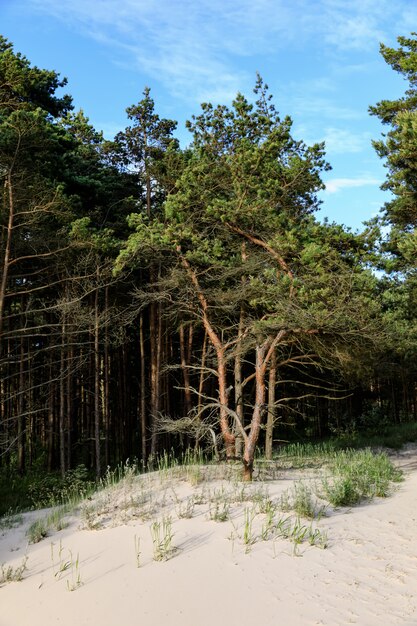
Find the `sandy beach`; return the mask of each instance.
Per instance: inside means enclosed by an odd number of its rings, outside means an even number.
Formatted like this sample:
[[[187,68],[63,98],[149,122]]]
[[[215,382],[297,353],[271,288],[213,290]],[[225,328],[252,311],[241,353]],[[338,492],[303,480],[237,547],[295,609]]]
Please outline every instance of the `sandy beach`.
[[[27,513],[15,528],[3,529],[0,538],[0,562],[14,571],[27,559],[22,581],[5,583],[0,588],[0,626],[81,626],[130,624],[144,626],[204,626],[237,624],[241,626],[279,624],[289,626],[358,624],[362,626],[417,625],[417,542],[415,538],[417,511],[417,448],[410,445],[392,458],[404,470],[404,481],[394,486],[392,495],[349,509],[327,510],[316,520],[297,520],[296,515],[275,510],[275,506],[296,481],[314,485],[318,475],[313,469],[280,471],[274,476],[245,485],[232,478],[225,480],[217,468],[179,469],[139,476],[128,476],[120,484],[112,485],[78,507],[77,511],[66,518],[67,527],[59,531],[52,530],[38,543],[28,544],[27,530],[34,520],[48,514],[45,510]],[[298,524],[307,534],[298,544],[273,530],[280,519],[287,532]],[[171,539],[164,544],[168,530]]]

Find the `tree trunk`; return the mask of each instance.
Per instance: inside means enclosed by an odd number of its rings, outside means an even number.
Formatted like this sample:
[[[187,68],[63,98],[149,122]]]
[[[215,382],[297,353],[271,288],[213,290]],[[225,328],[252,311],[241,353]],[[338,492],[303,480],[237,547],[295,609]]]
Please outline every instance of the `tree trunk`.
[[[192,405],[190,383],[190,379],[188,366],[187,359],[187,353],[185,343],[185,338],[184,325],[185,324],[181,323],[179,331],[180,341],[180,348],[181,368],[183,373],[184,383],[184,411],[185,415],[189,415],[191,411]]]
[[[242,376],[242,357],[241,353],[242,337],[244,326],[244,307],[241,306],[238,331],[238,341],[236,347],[236,353],[234,365],[234,374],[235,406],[235,410],[242,427],[244,427],[243,393]],[[235,424],[236,442],[236,456],[241,457],[242,453],[242,447],[243,443],[242,434],[239,428]]]
[[[255,398],[255,403],[251,421],[251,425],[249,433],[245,441],[245,446],[243,458],[243,481],[252,481],[253,468],[256,445],[259,435],[264,410],[265,400],[265,376],[266,362],[265,358],[266,344],[256,345],[255,383],[256,381]]]
[[[100,433],[100,366],[99,343],[99,290],[97,286],[95,297],[94,336],[94,429],[95,451],[95,461],[96,477],[100,479],[101,471]],[[97,266],[97,284],[99,280],[99,269]]]
[[[0,357],[2,353],[2,340],[1,342],[3,327],[4,305],[8,277],[9,265],[11,254],[12,240],[14,217],[14,205],[12,181],[10,171],[5,180],[5,205],[7,197],[8,211],[8,221],[5,248],[2,263],[2,275],[0,283]]]
[[[266,460],[272,460],[273,452],[273,435],[276,409],[275,404],[276,376],[276,354],[275,350],[271,358],[271,363],[269,372],[268,391],[268,410],[266,426],[265,453]]]
[[[143,314],[141,311],[139,318],[139,341],[140,363],[140,420],[141,438],[142,460],[143,464],[146,464],[147,458],[147,434],[146,411],[146,397],[145,393],[146,385],[145,360],[145,355]]]
[[[216,352],[217,360],[218,387],[220,410],[219,420],[220,424],[220,428],[225,445],[226,459],[235,458],[236,454],[235,439],[235,434],[231,431],[229,423],[229,414],[228,410],[229,406],[227,384],[227,368],[225,356],[225,348],[220,338],[213,327],[210,321],[208,311],[208,304],[204,294],[200,287],[197,275],[190,265],[187,259],[181,255],[181,249],[177,247],[177,252],[180,253],[180,260],[197,292],[197,296],[201,306],[202,320],[205,330]]]
[[[17,420],[18,432],[18,470],[21,477],[25,471],[25,419],[24,415],[25,411],[25,374],[24,370],[26,359],[25,360],[24,343],[24,339],[21,337],[20,346],[19,382],[19,400],[17,404],[18,410]]]
[[[109,373],[110,366],[109,355],[109,335],[108,331],[109,325],[109,314],[108,285],[105,288],[105,311],[106,319],[104,331],[105,334],[104,339],[103,373],[103,396],[102,405],[105,440],[105,461],[106,469],[109,465],[110,460],[109,449],[109,438],[110,434],[109,421]]]
[[[59,384],[59,438],[60,460],[60,464],[61,476],[64,477],[66,469],[65,448],[65,377],[64,373],[65,371],[65,346],[66,328],[65,313],[62,324],[61,354]]]

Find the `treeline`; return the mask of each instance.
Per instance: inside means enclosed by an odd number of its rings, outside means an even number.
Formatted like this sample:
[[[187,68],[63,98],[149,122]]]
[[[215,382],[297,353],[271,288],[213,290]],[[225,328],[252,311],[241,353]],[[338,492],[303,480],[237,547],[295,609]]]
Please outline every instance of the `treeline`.
[[[291,119],[280,117],[264,82],[258,76],[254,103],[239,94],[231,107],[203,104],[201,112],[188,123],[191,145],[183,150],[175,138],[176,122],[159,118],[148,88],[139,104],[127,108],[128,127],[109,142],[91,126],[82,111],[74,113],[70,96],[60,95],[67,82],[54,72],[33,67],[5,38],[0,38],[0,174],[2,181],[0,212],[0,466],[23,473],[34,464],[65,472],[82,462],[100,475],[106,467],[135,456],[144,463],[167,449],[211,447],[215,454],[243,458],[245,477],[251,477],[255,447],[261,445],[269,458],[276,443],[292,437],[319,437],[417,419],[416,388],[416,146],[417,140],[415,39],[399,39],[400,49],[381,48],[387,62],[411,81],[403,100],[381,102],[370,110],[390,128],[383,141],[375,147],[388,166],[387,188],[394,194],[380,215],[358,235],[337,224],[319,223],[315,218],[322,173],[328,169],[323,144],[309,146],[291,136]]]

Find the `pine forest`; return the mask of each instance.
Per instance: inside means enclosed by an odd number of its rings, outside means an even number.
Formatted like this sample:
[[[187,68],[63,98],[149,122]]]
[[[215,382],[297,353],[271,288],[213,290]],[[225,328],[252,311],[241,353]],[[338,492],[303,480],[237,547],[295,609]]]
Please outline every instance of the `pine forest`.
[[[380,45],[385,63],[406,79],[407,87],[401,99],[369,103],[369,113],[381,121],[381,137],[374,137],[374,148],[386,167],[386,204],[359,232],[316,217],[323,174],[331,168],[323,144],[310,145],[294,137],[291,118],[282,116],[262,76],[255,76],[253,94],[237,94],[231,106],[204,103],[188,123],[189,146],[179,145],[176,120],[161,118],[149,87],[126,110],[126,128],[109,141],[92,126],[82,110],[75,111],[65,82],[56,71],[37,68],[5,38],[0,38],[0,434],[0,491],[10,491],[11,480],[19,497],[38,478],[48,474],[61,480],[81,467],[91,479],[103,476],[107,468],[135,459],[140,467],[149,467],[165,454],[180,457],[189,451],[241,463],[243,479],[250,481],[258,454],[269,459],[286,442],[315,442],[337,437],[354,445],[355,439],[385,435],[393,440],[406,429],[417,437],[417,273],[417,36],[399,37],[397,49]],[[17,502],[5,497],[0,514]]]

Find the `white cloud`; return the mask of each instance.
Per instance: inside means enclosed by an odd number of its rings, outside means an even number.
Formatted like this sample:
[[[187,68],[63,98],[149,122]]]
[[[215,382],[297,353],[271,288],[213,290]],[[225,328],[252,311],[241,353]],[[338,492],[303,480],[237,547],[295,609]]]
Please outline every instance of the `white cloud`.
[[[320,141],[325,141],[326,152],[330,154],[336,154],[357,153],[361,152],[369,147],[371,142],[371,133],[367,132],[361,133],[354,133],[345,129],[335,128],[331,127],[325,129],[324,135]]]
[[[310,145],[317,143],[325,142],[325,150],[327,155],[364,153],[370,148],[372,136],[370,132],[354,132],[344,128],[330,127],[326,127],[322,130],[308,125],[304,123],[294,125],[294,134],[297,138],[301,138],[306,144]]]
[[[369,177],[361,177],[359,178],[337,178],[326,181],[326,188],[325,192],[329,194],[336,193],[344,189],[349,188],[360,187],[372,185],[373,186],[377,186],[381,185],[381,181],[375,178]]]
[[[306,0],[234,0],[22,0],[38,11],[48,13],[90,36],[117,47],[128,56],[133,67],[138,66],[147,74],[163,83],[172,93],[195,101],[226,99],[253,83],[253,76],[239,69],[239,58],[270,53],[291,46],[299,51],[318,38],[327,44],[329,52],[360,50],[376,46],[396,24],[417,21],[417,7],[410,7],[409,0],[329,0],[317,2]],[[352,118],[352,112],[335,106],[332,112],[345,119]],[[322,110],[320,102],[309,102]]]

